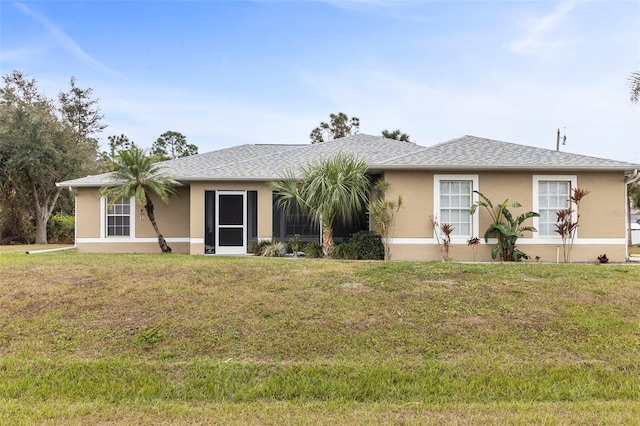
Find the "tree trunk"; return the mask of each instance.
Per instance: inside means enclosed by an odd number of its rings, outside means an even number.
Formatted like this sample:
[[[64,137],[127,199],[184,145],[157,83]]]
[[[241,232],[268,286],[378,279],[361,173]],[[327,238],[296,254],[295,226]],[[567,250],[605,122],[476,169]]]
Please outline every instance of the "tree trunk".
[[[147,215],[155,231],[158,238],[158,243],[163,253],[171,253],[171,249],[166,242],[163,236],[160,232],[155,219],[154,210],[154,206],[149,195],[145,193],[146,202],[145,207]]]
[[[34,205],[36,230],[36,244],[48,244],[47,233],[47,223],[52,213],[62,190],[62,188],[53,186],[53,192],[47,191],[38,192],[35,182],[27,172],[27,176],[30,182]],[[22,198],[26,200],[24,193]],[[17,190],[19,188],[14,185]]]
[[[333,236],[333,232],[331,227],[324,224],[322,226],[323,237],[322,240],[322,247],[324,256],[326,257],[330,256],[331,250],[334,245]]]
[[[48,217],[44,217],[43,212],[37,211],[35,216],[35,220],[36,224],[35,241],[36,244],[48,244],[47,235],[47,227]]]

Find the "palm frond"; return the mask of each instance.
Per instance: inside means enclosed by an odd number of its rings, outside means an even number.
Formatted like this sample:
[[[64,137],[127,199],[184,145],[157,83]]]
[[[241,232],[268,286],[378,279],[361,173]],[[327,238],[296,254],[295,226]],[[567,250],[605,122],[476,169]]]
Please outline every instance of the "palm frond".
[[[162,166],[154,162],[154,158],[150,156],[143,150],[133,145],[129,150],[122,150],[114,160],[114,169],[111,173],[111,182],[103,186],[100,191],[100,195],[121,198],[128,198],[134,196],[138,205],[146,205],[146,194],[156,194],[163,202],[168,202],[169,197],[175,193],[175,183]]]

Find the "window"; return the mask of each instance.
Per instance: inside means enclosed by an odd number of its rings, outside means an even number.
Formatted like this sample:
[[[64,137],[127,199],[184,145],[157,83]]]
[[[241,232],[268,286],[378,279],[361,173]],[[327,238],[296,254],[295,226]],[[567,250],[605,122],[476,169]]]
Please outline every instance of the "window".
[[[305,214],[290,213],[286,213],[283,208],[277,205],[278,194],[274,191],[273,196],[273,210],[272,234],[274,239],[287,241],[286,240],[298,234],[302,237],[303,241],[309,241],[318,240],[320,236],[320,226],[312,224],[311,220]]]
[[[477,215],[471,216],[470,212],[470,208],[476,198],[473,192],[478,186],[478,179],[477,175],[434,175],[434,214],[437,218],[440,224],[449,224],[453,226],[452,239],[466,240],[470,238],[477,232],[478,224]]]
[[[570,206],[569,200],[572,188],[576,188],[577,182],[576,176],[534,176],[534,197],[533,204],[534,210],[540,214],[540,218],[534,218],[534,226],[537,230],[538,237],[560,237],[556,232],[557,212]]]
[[[446,223],[452,225],[454,229],[451,236],[471,236],[471,218],[469,211],[471,205],[472,181],[440,181],[440,209],[439,220],[441,224]]]
[[[298,234],[302,236],[314,236],[318,234],[318,226],[312,224],[310,220],[306,215],[302,214],[285,214],[284,221],[284,226],[285,230],[284,237],[291,237],[296,235],[294,234]]]
[[[287,241],[297,234],[301,236],[302,241],[318,241],[320,238],[321,230],[319,224],[314,224],[306,214],[292,212],[286,213],[283,208],[277,205],[278,194],[273,191],[272,218],[272,235],[274,240],[279,241]],[[335,242],[340,242],[349,238],[352,234],[364,229],[368,229],[368,218],[367,211],[365,210],[351,223],[345,224],[338,220],[334,221],[333,226],[333,238]]]
[[[106,205],[107,213],[106,236],[130,236],[131,224],[131,203],[129,199],[120,198],[113,203],[114,197],[108,197]]]

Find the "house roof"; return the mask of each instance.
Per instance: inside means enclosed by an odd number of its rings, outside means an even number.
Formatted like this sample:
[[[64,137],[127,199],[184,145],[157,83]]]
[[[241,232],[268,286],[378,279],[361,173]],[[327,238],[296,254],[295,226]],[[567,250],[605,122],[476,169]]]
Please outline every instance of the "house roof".
[[[461,170],[547,170],[551,171],[610,170],[630,171],[640,167],[640,165],[521,145],[471,136],[466,136],[429,147],[425,147],[408,142],[397,141],[379,136],[358,134],[351,136],[318,144],[293,145],[283,144],[265,144],[243,145],[163,162],[167,172],[180,182],[221,180],[259,180],[266,181],[279,179],[285,171],[290,170],[294,172],[307,163],[342,153],[355,155],[368,163],[371,170],[400,169]],[[79,187],[95,187],[111,182],[109,173],[61,182],[58,186]]]
[[[439,170],[448,169],[499,170],[515,170],[519,169],[536,170],[574,171],[579,170],[615,170],[628,171],[640,167],[640,165],[631,163],[593,157],[553,150],[511,143],[467,135],[462,137],[445,142],[405,155],[389,159],[380,166],[387,168],[419,168]]]

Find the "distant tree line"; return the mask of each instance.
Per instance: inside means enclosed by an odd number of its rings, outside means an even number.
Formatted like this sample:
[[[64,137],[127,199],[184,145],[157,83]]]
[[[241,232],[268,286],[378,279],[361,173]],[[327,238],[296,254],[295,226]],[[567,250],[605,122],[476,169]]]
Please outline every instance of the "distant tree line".
[[[108,136],[108,150],[101,153],[97,136],[107,127],[92,88],[79,88],[75,78],[71,77],[68,90],[59,92],[56,99],[49,98],[39,90],[35,79],[30,79],[19,70],[2,76],[3,85],[0,89],[0,244],[16,243],[48,243],[47,225],[52,215],[72,216],[74,203],[71,195],[54,184],[58,182],[87,175],[122,169],[122,152],[128,152],[150,158],[153,163],[198,154],[198,147],[188,143],[185,136],[178,132],[168,131],[160,135],[148,151],[144,151],[124,134]],[[328,122],[321,122],[310,134],[311,143],[319,143],[357,134],[360,126],[360,119],[341,113],[330,115]],[[640,103],[640,72],[633,72],[629,80],[631,88],[630,97],[632,102]],[[409,135],[398,129],[390,131],[381,130],[381,136],[411,143]],[[630,198],[635,208],[640,208],[640,182],[635,182],[629,189]],[[57,223],[67,223],[63,219]]]
[[[356,117],[349,118],[346,113],[340,112],[336,114],[330,114],[329,122],[321,122],[320,125],[313,129],[310,134],[310,139],[312,144],[320,143],[341,138],[348,136],[357,134],[360,126],[360,119]],[[402,141],[410,142],[410,136],[399,129],[391,131],[386,129],[381,131],[381,135],[386,138]]]

